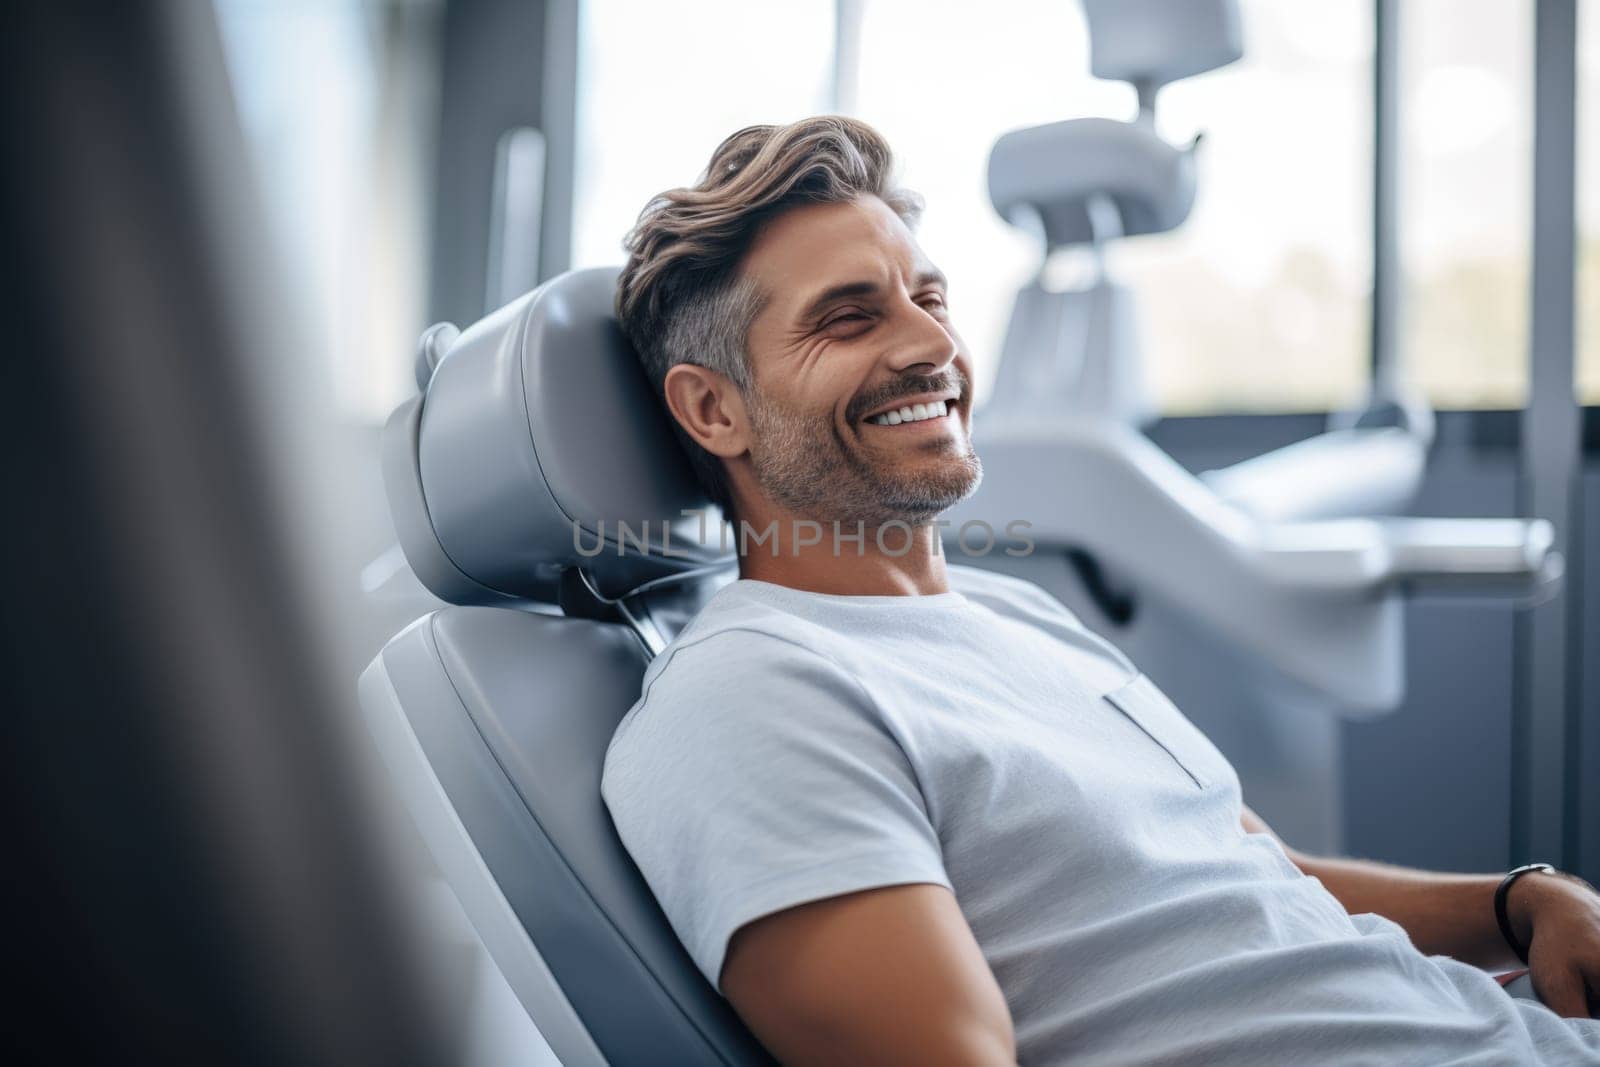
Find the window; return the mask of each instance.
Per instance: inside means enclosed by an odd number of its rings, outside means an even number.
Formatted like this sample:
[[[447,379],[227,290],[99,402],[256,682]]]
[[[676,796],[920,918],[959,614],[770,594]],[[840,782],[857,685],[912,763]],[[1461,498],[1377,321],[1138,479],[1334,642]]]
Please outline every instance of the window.
[[[573,251],[573,267],[618,264],[624,260],[620,242],[649,199],[666,189],[693,184],[724,137],[747,125],[784,123],[832,109],[833,2],[823,0],[757,5],[737,0],[664,0],[647,4],[613,0],[587,0],[581,8]]]
[[[1580,401],[1592,405],[1600,404],[1600,5],[1592,1],[1579,5],[1578,99],[1576,112],[1578,163],[1577,186],[1578,236],[1578,267],[1577,376]]]
[[[1532,174],[1533,0],[1409,0],[1401,6],[1400,238],[1404,280],[1400,353],[1409,374],[1436,406],[1461,408],[1519,408],[1527,401]]]
[[[1177,141],[1204,129],[1198,198],[1190,219],[1176,233],[1123,241],[1110,260],[1115,274],[1141,296],[1145,378],[1159,408],[1167,413],[1317,409],[1355,404],[1365,391],[1369,361],[1372,7],[1364,0],[1244,0],[1245,58],[1234,65],[1168,87],[1157,106],[1162,135]],[[1013,295],[1037,268],[1037,248],[997,216],[988,201],[985,172],[989,146],[1008,129],[1086,115],[1130,118],[1136,109],[1132,88],[1091,78],[1085,24],[1076,5],[1052,0],[999,0],[981,5],[917,0],[867,0],[863,18],[856,114],[883,130],[902,159],[906,181],[929,199],[921,242],[952,279],[952,314],[974,353],[981,390],[993,378]]]
[[[1246,0],[1241,4],[1246,56],[1234,65],[1172,85],[1158,99],[1158,125],[1168,140],[1181,141],[1203,131],[1196,205],[1187,224],[1170,234],[1130,243],[1122,257],[1124,281],[1141,291],[1145,307],[1146,375],[1161,409],[1172,414],[1346,409],[1362,402],[1370,377],[1370,308],[1372,277],[1373,9],[1369,0]]]

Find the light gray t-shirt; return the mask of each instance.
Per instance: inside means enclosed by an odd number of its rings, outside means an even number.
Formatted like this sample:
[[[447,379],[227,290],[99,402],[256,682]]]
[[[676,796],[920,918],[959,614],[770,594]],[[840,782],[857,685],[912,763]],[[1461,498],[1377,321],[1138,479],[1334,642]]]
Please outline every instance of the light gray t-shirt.
[[[1009,1004],[1022,1063],[1439,1064],[1600,1063],[1600,1021],[1565,1021],[1536,1002],[1512,999],[1481,969],[1416,951],[1400,926],[1374,915],[1349,915],[1317,879],[1302,875],[1271,837],[1242,832],[1239,783],[1229,763],[1144,675],[1033,584],[951,566],[951,593],[920,597],[820,595],[744,579],[721,590],[648,670],[641,699],[621,722],[606,758],[602,791],[622,840],[699,968],[717,985],[729,938],[741,925],[791,906],[848,892],[897,884],[932,883],[950,887]]]

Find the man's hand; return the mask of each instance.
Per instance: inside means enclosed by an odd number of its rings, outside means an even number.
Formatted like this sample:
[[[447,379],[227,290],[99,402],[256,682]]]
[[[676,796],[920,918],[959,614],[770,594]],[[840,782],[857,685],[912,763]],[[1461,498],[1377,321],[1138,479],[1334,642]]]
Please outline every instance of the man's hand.
[[[1600,895],[1588,884],[1570,875],[1535,872],[1517,879],[1507,895],[1506,908],[1514,933],[1528,950],[1529,971],[1534,990],[1544,1004],[1563,1017],[1589,1018],[1600,1014]]]

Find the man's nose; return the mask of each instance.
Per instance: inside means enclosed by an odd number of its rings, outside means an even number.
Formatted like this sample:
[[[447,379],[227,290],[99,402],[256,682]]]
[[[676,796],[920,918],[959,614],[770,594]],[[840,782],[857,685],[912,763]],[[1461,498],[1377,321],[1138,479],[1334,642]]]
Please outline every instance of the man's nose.
[[[889,366],[896,372],[919,370],[923,373],[934,373],[954,362],[960,352],[954,335],[926,309],[909,300],[898,314],[894,335],[894,342],[888,355]]]

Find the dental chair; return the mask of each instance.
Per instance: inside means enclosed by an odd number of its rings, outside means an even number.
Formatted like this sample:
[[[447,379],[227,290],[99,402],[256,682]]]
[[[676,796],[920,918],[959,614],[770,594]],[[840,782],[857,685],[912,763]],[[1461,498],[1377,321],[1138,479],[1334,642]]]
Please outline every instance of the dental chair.
[[[1404,598],[1421,594],[1532,601],[1552,592],[1563,568],[1547,521],[1400,518],[1420,485],[1433,432],[1432,413],[1387,376],[1363,411],[1333,415],[1326,433],[1223,470],[1192,475],[1141,432],[1152,416],[1142,386],[1136,295],[1112,278],[1103,258],[1111,242],[1171,231],[1184,223],[1194,202],[1199,141],[1170,145],[1155,130],[1156,97],[1163,85],[1228,65],[1243,55],[1243,38],[1235,0],[1082,0],[1090,32],[1093,74],[1135,85],[1140,110],[1129,122],[1083,117],[1010,132],[997,139],[989,157],[988,188],[996,212],[1040,241],[1040,274],[1018,292],[990,399],[974,416],[974,442],[986,472],[976,496],[951,511],[947,546],[957,554],[962,524],[1028,522],[1035,550],[1025,558],[993,554],[971,560],[1039,583],[1149,672],[1234,763],[1251,804],[1296,847],[1327,854],[1341,851],[1340,721],[1384,715],[1399,706],[1405,690]],[[1091,259],[1089,284],[1055,291],[1045,285],[1045,264],[1067,248]]]
[[[611,311],[617,270],[595,269],[563,275],[460,333],[445,325],[425,333],[417,363],[420,394],[397,409],[384,430],[384,478],[401,546],[413,571],[447,606],[419,618],[389,642],[359,679],[362,712],[429,851],[507,983],[562,1063],[771,1063],[771,1059],[694,966],[615,834],[599,790],[604,753],[618,722],[635,700],[650,656],[734,570],[701,544],[694,509],[709,508]]]
[[[361,710],[387,769],[445,882],[519,1003],[563,1065],[774,1062],[693,964],[616,835],[599,793],[604,754],[618,722],[637,698],[646,664],[736,569],[703,531],[721,521],[701,492],[611,311],[617,271],[606,267],[562,275],[462,332],[434,326],[422,338],[416,368],[420,393],[393,413],[383,433],[384,479],[400,544],[412,571],[446,606],[427,613],[392,638],[359,678]],[[1204,564],[1234,568],[1215,580],[1244,582],[1252,604],[1283,597],[1275,625],[1361,633],[1393,613],[1392,579],[1438,565],[1381,551],[1351,554],[1347,545],[1269,543],[1252,523],[1144,445],[1122,442],[1127,459],[1110,458],[1075,477],[1131,479],[1117,522],[1197,521],[1216,525]],[[1008,494],[1021,484],[1006,472],[1018,432],[1001,427],[985,461]],[[1069,532],[1050,529],[1036,558],[1048,587]],[[1368,638],[1334,654],[1364,655],[1379,645]],[[1134,561],[1106,550],[1118,566]],[[1334,617],[1305,621],[1331,607]]]

